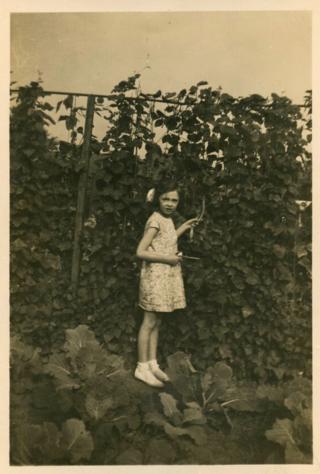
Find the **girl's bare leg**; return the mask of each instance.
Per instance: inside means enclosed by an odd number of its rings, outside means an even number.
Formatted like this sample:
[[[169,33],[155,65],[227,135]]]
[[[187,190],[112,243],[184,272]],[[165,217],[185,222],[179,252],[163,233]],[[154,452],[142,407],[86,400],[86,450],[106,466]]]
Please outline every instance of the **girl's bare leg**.
[[[150,336],[149,351],[148,353],[149,357],[149,365],[153,374],[162,382],[168,382],[169,378],[167,374],[161,370],[157,362],[157,348],[159,331],[161,320],[159,316],[158,316],[156,325],[152,332]]]
[[[161,322],[161,321],[158,315],[157,317],[156,324],[154,328],[151,332],[149,341],[148,360],[156,360],[157,358],[157,348],[158,342],[159,330]]]
[[[157,316],[155,312],[144,311],[144,318],[139,331],[138,338],[138,362],[149,362],[149,355],[150,339],[151,335],[157,324]]]

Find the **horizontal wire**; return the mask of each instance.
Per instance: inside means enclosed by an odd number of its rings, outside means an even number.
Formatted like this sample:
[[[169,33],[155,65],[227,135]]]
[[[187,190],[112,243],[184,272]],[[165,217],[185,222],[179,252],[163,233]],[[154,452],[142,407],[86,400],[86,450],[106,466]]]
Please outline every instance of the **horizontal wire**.
[[[105,98],[111,100],[115,100],[122,96],[117,95],[110,95],[96,94],[76,92],[58,91],[50,91],[42,90],[40,91],[46,95],[65,95],[82,97],[86,97],[93,96],[97,98]],[[191,103],[177,101],[168,99],[160,99],[152,98],[145,94],[144,97],[129,97],[123,96],[125,100],[142,102],[147,101],[151,102],[166,103],[175,105],[190,106],[199,104],[199,102],[189,102]],[[288,104],[290,105],[303,108],[309,108],[309,105],[301,104]],[[19,89],[10,89],[10,92],[17,93],[21,90]],[[261,107],[271,107],[273,104],[266,104]]]

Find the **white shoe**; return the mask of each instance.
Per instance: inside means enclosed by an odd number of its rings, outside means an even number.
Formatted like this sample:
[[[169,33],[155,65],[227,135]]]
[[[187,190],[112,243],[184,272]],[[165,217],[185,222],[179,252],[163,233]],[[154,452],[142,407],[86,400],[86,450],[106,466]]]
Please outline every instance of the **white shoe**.
[[[155,377],[149,368],[141,368],[139,365],[135,370],[134,376],[138,379],[153,387],[163,387],[164,385],[159,379]]]
[[[149,365],[151,371],[154,376],[159,380],[163,382],[169,382],[170,380],[167,374],[161,370],[157,362],[150,362]]]

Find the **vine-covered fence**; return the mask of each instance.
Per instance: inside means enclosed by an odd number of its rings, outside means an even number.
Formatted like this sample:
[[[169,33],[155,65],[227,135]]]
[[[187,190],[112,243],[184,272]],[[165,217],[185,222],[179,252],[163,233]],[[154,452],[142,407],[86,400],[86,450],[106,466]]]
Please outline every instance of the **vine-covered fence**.
[[[42,347],[43,354],[48,354],[63,341],[65,329],[86,323],[110,351],[135,359],[137,330],[141,316],[137,303],[139,264],[134,256],[147,214],[145,196],[148,189],[166,176],[174,177],[180,184],[182,200],[176,220],[195,215],[204,195],[207,203],[205,221],[197,229],[194,241],[182,240],[180,248],[190,255],[201,256],[200,261],[183,263],[188,305],[187,311],[164,317],[161,343],[162,357],[179,349],[191,354],[194,365],[200,369],[214,361],[223,360],[229,363],[238,375],[263,380],[280,380],[300,371],[310,375],[311,365],[311,206],[302,213],[296,201],[310,200],[311,95],[307,91],[305,108],[295,105],[287,98],[273,94],[267,99],[255,94],[247,97],[235,98],[202,82],[176,93],[144,94],[137,90],[138,74],[117,85],[109,97],[90,97],[92,113],[106,118],[106,134],[101,140],[93,134],[89,114],[84,128],[81,121],[82,107],[75,107],[72,94],[57,103],[57,110],[65,108],[66,112],[60,116],[72,136],[70,142],[56,140],[47,133],[54,108],[47,100],[49,95],[36,83],[20,88],[11,111],[11,327],[28,342]]]

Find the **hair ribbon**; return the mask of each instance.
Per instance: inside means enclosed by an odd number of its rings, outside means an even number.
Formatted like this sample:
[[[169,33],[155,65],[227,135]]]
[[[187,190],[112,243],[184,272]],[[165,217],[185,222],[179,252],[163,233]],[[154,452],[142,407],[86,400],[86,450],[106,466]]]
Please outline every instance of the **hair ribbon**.
[[[146,196],[146,202],[147,202],[151,203],[154,199],[155,193],[155,188],[151,188],[148,192]]]

